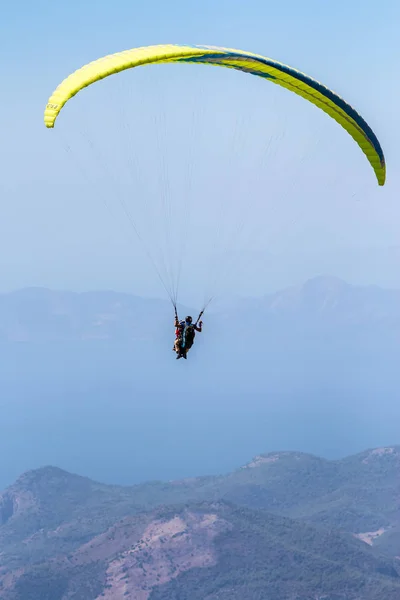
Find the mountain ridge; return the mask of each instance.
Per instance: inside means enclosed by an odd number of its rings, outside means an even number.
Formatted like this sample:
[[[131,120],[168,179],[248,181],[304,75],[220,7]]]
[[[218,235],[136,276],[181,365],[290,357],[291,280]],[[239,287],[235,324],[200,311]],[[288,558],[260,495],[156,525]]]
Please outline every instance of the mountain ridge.
[[[331,492],[349,485],[365,485],[373,475],[376,486],[379,482],[381,492],[385,488],[395,504],[393,510],[386,504],[386,513],[391,515],[400,503],[400,482],[397,477],[400,467],[400,445],[369,449],[351,456],[335,460],[323,458],[305,452],[282,451],[260,454],[235,470],[222,475],[196,477],[167,481],[150,481],[128,486],[104,484],[53,466],[47,466],[25,472],[10,486],[0,493],[0,501],[29,492],[31,500],[36,494],[45,507],[53,500],[46,490],[51,489],[53,494],[62,494],[66,511],[70,511],[69,504],[76,505],[77,499],[84,498],[93,503],[102,502],[105,494],[110,493],[112,498],[119,497],[122,511],[126,506],[130,510],[142,510],[147,506],[153,507],[161,503],[174,503],[182,501],[212,501],[220,495],[226,500],[238,503],[238,492],[258,486],[260,494],[262,485],[269,490],[269,502],[261,507],[270,510],[276,503],[273,493],[279,498],[283,493],[289,497],[280,508],[281,514],[291,510],[292,505],[299,505],[302,492],[307,506],[310,498],[314,500],[317,491],[325,501]],[[298,487],[296,498],[291,497],[290,486]],[[26,504],[16,503],[17,511]],[[78,501],[82,509],[82,499]],[[308,491],[309,486],[314,486],[312,490]],[[369,500],[374,499],[373,493]]]
[[[266,590],[282,599],[323,597],[335,600],[397,600],[400,590],[400,480],[400,445],[372,448],[342,459],[330,460],[303,452],[285,451],[259,454],[237,469],[224,475],[180,480],[147,482],[130,486],[106,485],[56,467],[46,466],[26,472],[0,494],[0,545],[1,549],[0,589],[3,600],[88,600],[130,597],[142,600],[243,599],[263,598]]]
[[[124,292],[118,292],[110,290],[77,292],[50,289],[42,287],[31,287],[0,294],[0,341],[105,340],[129,341],[154,338],[160,330],[165,330],[172,319],[170,301],[157,298],[146,298]],[[317,276],[300,285],[294,286],[257,298],[242,299],[236,302],[211,306],[206,316],[213,327],[222,328],[233,320],[242,333],[242,321],[247,321],[249,327],[263,328],[265,323],[269,328],[284,324],[305,328],[329,325],[333,328],[339,326],[359,326],[376,323],[383,327],[387,324],[400,330],[400,290],[380,288],[376,286],[354,286],[334,277]],[[192,308],[179,306],[179,313],[198,313]]]

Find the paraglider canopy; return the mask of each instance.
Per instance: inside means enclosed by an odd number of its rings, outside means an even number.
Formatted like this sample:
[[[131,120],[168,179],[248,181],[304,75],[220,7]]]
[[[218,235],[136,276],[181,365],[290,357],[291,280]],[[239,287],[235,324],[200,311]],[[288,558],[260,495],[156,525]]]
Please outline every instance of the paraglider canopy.
[[[321,109],[342,126],[352,137],[364,152],[376,175],[379,185],[384,185],[386,177],[385,160],[381,146],[375,134],[363,118],[346,102],[334,92],[302,72],[264,56],[238,50],[212,46],[192,46],[171,44],[136,48],[103,57],[84,66],[73,73],[60,84],[49,99],[44,114],[45,127],[52,128],[61,110],[68,100],[84,88],[113,74],[138,66],[157,63],[182,62],[197,63],[231,68],[264,78],[301,96]]]

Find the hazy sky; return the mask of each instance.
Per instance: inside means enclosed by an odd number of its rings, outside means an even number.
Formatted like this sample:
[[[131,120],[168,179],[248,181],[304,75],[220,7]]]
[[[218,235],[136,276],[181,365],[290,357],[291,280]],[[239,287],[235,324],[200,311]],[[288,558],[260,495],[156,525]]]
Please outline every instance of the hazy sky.
[[[137,242],[120,204],[125,201],[160,269],[165,268],[161,261],[176,258],[187,234],[189,243],[182,275],[182,300],[193,301],[213,279],[207,255],[219,257],[219,247],[231,257],[235,276],[226,289],[242,295],[263,292],[323,272],[357,281],[400,286],[399,172],[400,160],[399,84],[398,80],[400,8],[398,0],[384,0],[378,5],[370,0],[338,0],[334,3],[317,0],[288,0],[282,4],[259,1],[148,2],[70,0],[64,3],[25,0],[3,6],[0,27],[2,70],[0,124],[1,196],[0,245],[1,291],[32,284],[77,289],[111,288],[161,296],[164,290]],[[138,46],[160,43],[206,44],[233,47],[264,54],[302,70],[338,92],[362,114],[379,137],[387,160],[387,185],[380,189],[367,160],[351,138],[322,112],[292,94],[258,78],[223,69],[172,65],[143,69],[110,78],[81,93],[66,106],[53,132],[45,129],[42,114],[49,95],[64,77],[84,64],[106,54]],[[244,235],[231,245],[226,242],[245,217]],[[225,273],[231,262],[224,257],[216,274]],[[171,240],[165,218],[171,208]],[[183,219],[185,206],[190,208],[190,217]]]
[[[288,0],[284,2],[220,0],[186,1],[79,0],[3,2],[0,21],[1,68],[0,105],[0,199],[0,292],[30,285],[79,290],[106,288],[164,297],[163,289],[122,208],[126,205],[165,278],[165,267],[185,247],[180,300],[195,308],[215,276],[227,275],[224,293],[259,294],[323,273],[339,276],[350,281],[400,287],[400,121],[399,116],[400,2],[396,0]],[[7,482],[27,467],[50,463],[105,478],[86,464],[94,457],[93,469],[108,469],[115,481],[121,452],[137,463],[134,478],[159,477],[167,460],[175,476],[222,468],[232,468],[256,452],[289,446],[329,454],[392,442],[398,411],[396,377],[389,378],[368,362],[358,397],[330,355],[299,370],[303,349],[293,359],[284,354],[269,365],[270,373],[260,385],[260,400],[238,399],[237,410],[210,395],[211,420],[203,391],[188,404],[185,391],[181,398],[163,346],[156,346],[164,361],[163,398],[146,402],[130,388],[123,394],[115,382],[139,372],[148,373],[161,358],[149,362],[146,352],[138,364],[124,351],[121,365],[112,348],[104,360],[105,374],[96,353],[85,358],[73,351],[46,359],[33,347],[34,359],[4,349],[1,364],[8,380],[18,368],[17,391],[4,388],[3,431],[0,441],[15,460],[8,463]],[[194,65],[167,65],[133,70],[95,84],[73,98],[63,110],[54,130],[45,129],[42,112],[53,89],[72,71],[106,54],[143,45],[163,43],[202,44],[233,47],[260,53],[304,71],[340,94],[362,114],[380,139],[387,161],[387,184],[381,189],[365,156],[345,131],[317,108],[269,82],[234,71]],[[199,368],[189,360],[184,370],[218,393],[232,367],[219,374],[220,361],[211,364],[219,379],[210,380],[210,362]],[[287,405],[262,397],[272,377],[293,387],[295,396]],[[160,415],[158,445],[146,434],[158,410]],[[103,439],[102,427],[116,439],[114,456]],[[337,391],[327,409],[326,398],[337,383],[349,391]],[[138,427],[152,447],[143,454]],[[226,462],[221,466],[213,457],[222,449]],[[350,379],[354,378],[354,360],[348,360]],[[92,395],[100,417],[93,421]],[[310,377],[311,388],[302,390],[300,383]],[[32,371],[38,382],[31,390],[29,375]],[[253,377],[242,376],[246,389]],[[301,372],[301,382],[288,369]],[[230,437],[221,436],[221,422]],[[71,454],[71,439],[79,440]]]

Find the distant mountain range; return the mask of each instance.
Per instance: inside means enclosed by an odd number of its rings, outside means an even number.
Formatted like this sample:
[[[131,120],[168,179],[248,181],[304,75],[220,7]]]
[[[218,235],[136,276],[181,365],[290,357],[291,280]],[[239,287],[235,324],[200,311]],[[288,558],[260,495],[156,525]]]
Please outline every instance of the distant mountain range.
[[[298,452],[276,452],[258,456],[242,468],[223,476],[194,478],[180,481],[152,482],[131,487],[107,486],[53,467],[47,467],[26,473],[0,495],[0,597],[4,600],[90,600],[130,598],[136,600],[259,600],[267,598],[285,600],[399,600],[400,593],[400,450],[400,446],[373,449],[341,460],[331,461]]]
[[[387,290],[372,286],[352,286],[338,279],[329,277],[316,277],[299,286],[295,286],[267,296],[254,299],[246,298],[218,304],[205,315],[208,330],[216,331],[216,335],[250,336],[254,339],[266,335],[306,334],[344,332],[365,334],[366,331],[388,335],[398,339],[400,332],[400,290]],[[40,288],[28,288],[0,295],[0,341],[41,341],[104,340],[122,342],[153,340],[172,330],[173,312],[169,301],[143,298],[123,293],[107,291],[79,293],[56,291]],[[180,314],[189,312],[195,317],[200,307],[194,308],[180,307]]]

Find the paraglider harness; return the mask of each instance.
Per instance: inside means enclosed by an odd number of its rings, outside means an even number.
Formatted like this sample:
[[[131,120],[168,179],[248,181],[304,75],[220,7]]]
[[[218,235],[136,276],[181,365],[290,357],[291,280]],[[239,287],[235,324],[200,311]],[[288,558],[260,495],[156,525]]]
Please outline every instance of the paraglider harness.
[[[195,331],[194,326],[193,324],[189,325],[186,325],[184,332],[184,345],[187,350],[191,348],[193,344],[195,335]]]

